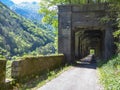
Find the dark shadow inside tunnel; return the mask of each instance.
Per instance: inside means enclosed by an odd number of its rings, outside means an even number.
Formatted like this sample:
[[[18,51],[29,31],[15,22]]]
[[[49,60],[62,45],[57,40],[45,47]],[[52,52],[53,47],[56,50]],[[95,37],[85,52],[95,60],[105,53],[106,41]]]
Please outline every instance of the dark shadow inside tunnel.
[[[78,28],[75,32],[74,34],[75,38],[74,36],[75,41],[74,39],[75,43],[74,41],[75,46],[74,44],[75,48],[75,59],[78,60],[82,59],[82,58],[87,56],[90,55],[95,55],[93,56],[97,59],[99,59],[103,57],[102,52],[104,50],[103,46],[104,48],[103,44],[104,46],[104,31],[100,30],[82,30]]]
[[[97,64],[96,63],[84,64],[77,63],[73,65],[74,67],[85,68],[92,69],[96,69],[97,68]]]
[[[96,59],[95,59],[93,54],[89,55],[79,60],[78,59],[74,65],[74,67],[87,68],[92,69],[96,69],[97,68],[97,64]]]

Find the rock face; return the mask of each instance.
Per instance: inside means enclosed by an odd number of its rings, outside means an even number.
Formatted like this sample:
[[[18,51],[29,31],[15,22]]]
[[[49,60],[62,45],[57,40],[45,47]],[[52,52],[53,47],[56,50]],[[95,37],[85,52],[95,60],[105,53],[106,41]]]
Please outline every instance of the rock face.
[[[0,60],[0,85],[4,84],[5,82],[6,70],[6,60]]]
[[[66,58],[69,63],[74,62],[75,58],[75,57],[80,58],[82,58],[87,55],[90,54],[90,49],[94,49],[96,58],[101,59],[107,59],[111,57],[113,55],[114,51],[114,40],[112,35],[113,31],[113,23],[115,23],[111,20],[107,21],[108,20],[110,16],[110,12],[108,12],[108,4],[103,3],[101,4],[95,4],[77,5],[62,5],[58,6],[59,10],[59,14],[58,12],[59,18],[59,39],[59,53],[64,53],[66,57]]]

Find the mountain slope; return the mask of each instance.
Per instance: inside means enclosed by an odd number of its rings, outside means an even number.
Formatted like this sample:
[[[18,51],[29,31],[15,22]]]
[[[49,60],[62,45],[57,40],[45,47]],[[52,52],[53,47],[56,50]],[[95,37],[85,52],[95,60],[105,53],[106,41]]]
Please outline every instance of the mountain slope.
[[[42,18],[44,16],[39,13],[38,12],[40,7],[38,2],[24,2],[17,4],[16,5],[13,1],[9,0],[0,0],[3,4],[7,5],[7,7],[8,7],[15,12],[20,15],[30,20],[35,22],[40,23],[40,22]]]
[[[43,16],[42,15],[38,13],[40,5],[39,7],[39,3],[35,2],[23,2],[19,4],[15,4],[10,7],[11,9],[12,10],[24,17],[30,20],[40,22]]]
[[[47,45],[48,44],[53,42],[54,41],[52,36],[51,36],[46,32],[45,31],[40,29],[35,25],[31,22],[22,17],[21,17],[13,12],[8,8],[0,2],[0,54],[8,56],[18,55],[22,55],[23,53],[27,53],[32,51],[35,50],[37,49],[35,48],[39,48]]]

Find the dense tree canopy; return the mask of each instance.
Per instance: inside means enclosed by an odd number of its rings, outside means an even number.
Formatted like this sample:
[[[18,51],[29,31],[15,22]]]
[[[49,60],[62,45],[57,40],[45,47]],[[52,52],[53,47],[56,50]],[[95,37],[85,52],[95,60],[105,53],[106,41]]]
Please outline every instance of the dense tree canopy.
[[[36,54],[49,54],[54,53],[55,50],[53,45],[54,39],[52,35],[48,32],[38,27],[33,23],[26,19],[22,17],[21,17],[13,12],[8,8],[0,2],[0,57],[4,56],[9,59],[11,59],[12,56],[22,56],[24,54],[29,54],[33,53]]]

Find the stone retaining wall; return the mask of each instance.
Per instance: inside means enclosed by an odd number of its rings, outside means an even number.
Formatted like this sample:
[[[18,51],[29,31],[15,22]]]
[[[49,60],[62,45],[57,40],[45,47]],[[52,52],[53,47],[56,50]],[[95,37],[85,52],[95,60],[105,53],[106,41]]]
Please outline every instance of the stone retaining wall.
[[[62,64],[63,66],[64,60],[64,55],[60,54],[62,55],[43,56],[37,57],[27,57],[17,61],[14,61],[12,64],[12,78],[13,78],[20,82],[23,80],[25,80],[35,76],[35,75],[39,75],[48,71],[48,70],[52,70],[61,66]]]
[[[6,60],[0,59],[0,90],[1,90],[5,83],[6,70]]]

